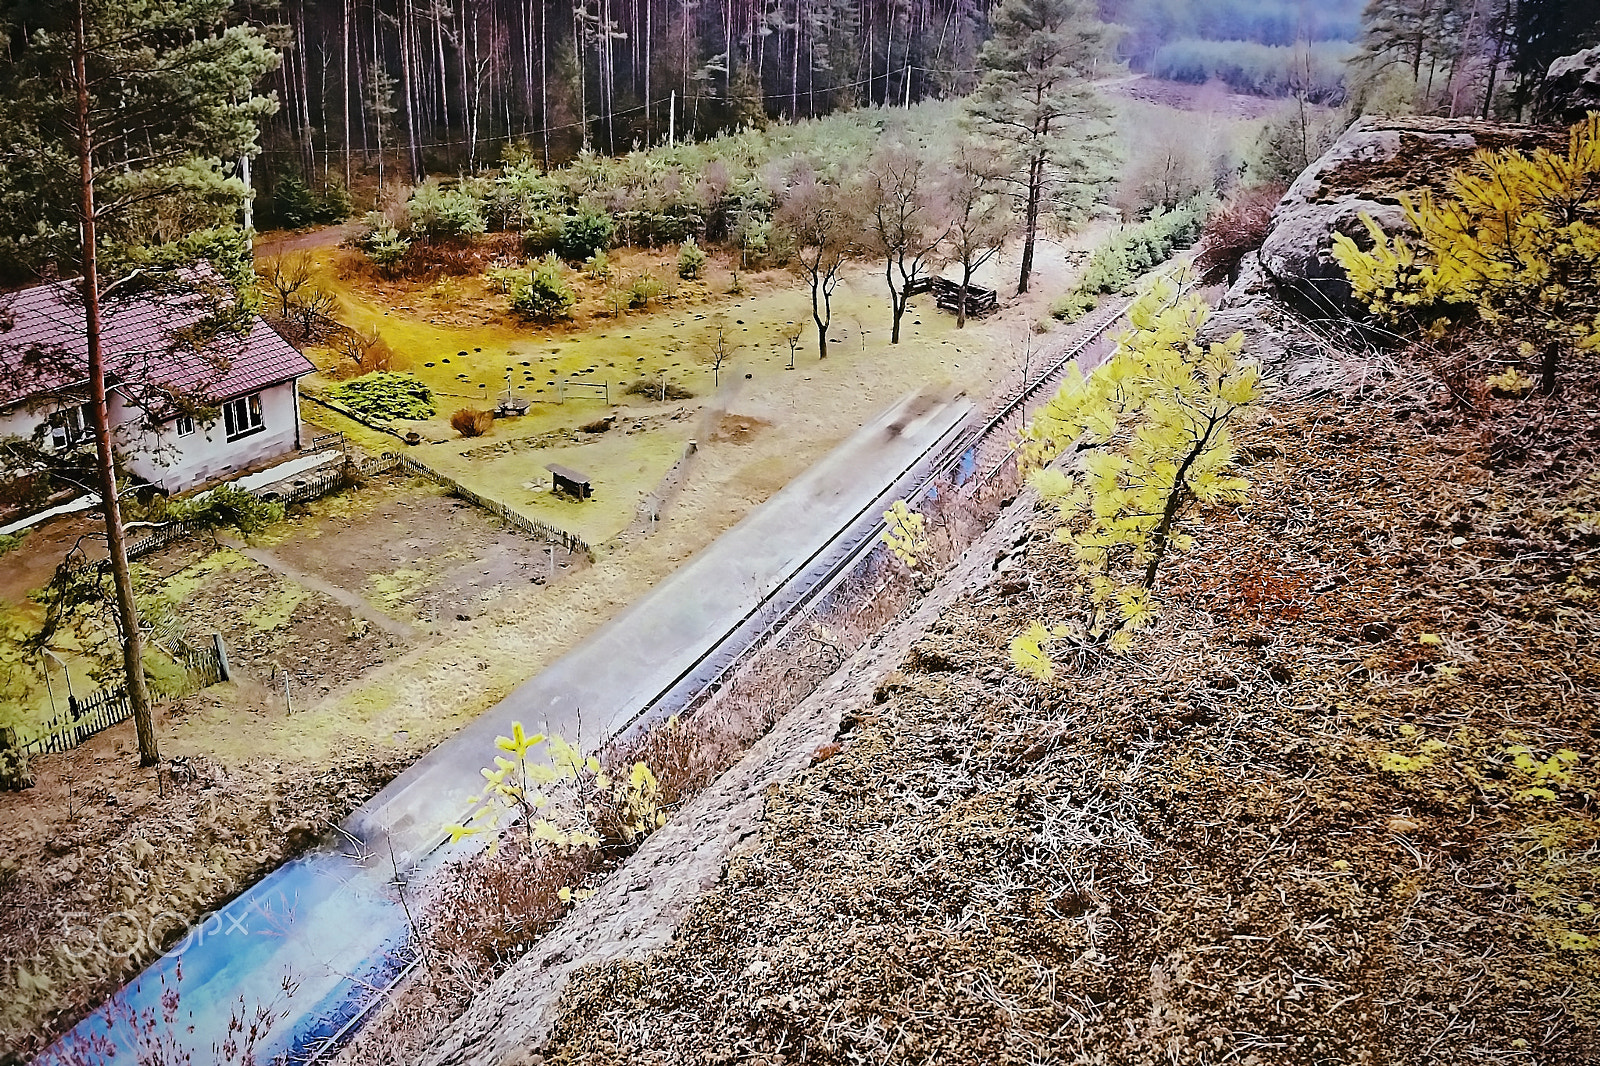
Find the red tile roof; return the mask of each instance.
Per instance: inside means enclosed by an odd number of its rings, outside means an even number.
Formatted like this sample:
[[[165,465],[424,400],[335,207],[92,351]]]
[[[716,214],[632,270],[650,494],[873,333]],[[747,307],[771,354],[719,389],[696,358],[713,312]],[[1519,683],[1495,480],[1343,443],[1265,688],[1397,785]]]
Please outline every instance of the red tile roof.
[[[199,321],[206,311],[205,301],[194,295],[147,294],[127,301],[110,300],[102,303],[103,340],[108,374],[112,379],[154,385],[177,392],[195,393],[214,404],[313,372],[313,364],[256,315],[242,335],[223,334],[198,349],[177,340],[181,331]],[[0,409],[42,394],[87,382],[86,316],[73,282],[53,282],[0,296]]]

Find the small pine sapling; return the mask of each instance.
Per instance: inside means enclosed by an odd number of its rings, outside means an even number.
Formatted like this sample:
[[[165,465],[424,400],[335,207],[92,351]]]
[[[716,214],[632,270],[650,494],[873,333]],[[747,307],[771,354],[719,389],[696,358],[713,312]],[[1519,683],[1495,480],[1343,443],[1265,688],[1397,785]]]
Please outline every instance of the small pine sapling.
[[[884,514],[886,527],[880,537],[900,562],[913,572],[918,570],[920,561],[927,553],[930,546],[925,534],[925,521],[922,515],[910,509],[904,501],[896,500]]]
[[[1178,530],[1180,520],[1193,505],[1211,506],[1243,499],[1249,482],[1234,472],[1233,424],[1261,392],[1264,382],[1255,364],[1241,361],[1242,333],[1221,344],[1202,345],[1195,339],[1210,310],[1196,294],[1182,295],[1176,282],[1163,278],[1135,302],[1128,314],[1132,326],[1103,365],[1085,379],[1074,366],[1059,393],[1039,409],[1023,432],[1023,461],[1042,497],[1057,506],[1060,518],[1056,537],[1073,548],[1083,615],[1062,625],[1036,622],[1012,641],[1011,654],[1017,668],[1041,680],[1054,676],[1048,645],[1065,639],[1084,651],[1102,647],[1119,652],[1131,648],[1136,632],[1153,621],[1158,605],[1153,596],[1165,556],[1190,549],[1194,538]],[[1079,455],[1073,469],[1061,469],[1054,461],[1069,453]]]
[[[629,849],[667,821],[659,783],[647,764],[639,760],[617,775],[607,770],[598,759],[558,736],[525,732],[520,722],[514,722],[511,737],[497,737],[496,747],[507,754],[495,757],[494,765],[481,771],[486,784],[473,811],[463,822],[445,827],[453,841],[494,829],[501,816],[509,811],[522,822],[530,851],[546,845],[565,851],[584,849]],[[545,758],[529,757],[534,750],[542,746]]]
[[[707,253],[700,247],[691,235],[683,243],[680,248],[677,265],[678,276],[685,280],[693,280],[701,276],[708,259]]]

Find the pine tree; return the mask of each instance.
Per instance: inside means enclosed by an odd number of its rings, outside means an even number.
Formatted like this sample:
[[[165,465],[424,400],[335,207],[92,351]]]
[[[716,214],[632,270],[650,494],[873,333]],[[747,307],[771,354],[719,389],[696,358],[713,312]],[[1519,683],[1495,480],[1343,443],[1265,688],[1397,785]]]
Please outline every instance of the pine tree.
[[[1181,295],[1175,283],[1164,278],[1139,298],[1127,313],[1132,329],[1120,337],[1114,353],[1086,379],[1073,367],[1059,393],[1039,409],[1024,432],[1024,460],[1042,497],[1057,506],[1061,523],[1057,538],[1071,546],[1078,565],[1084,614],[1063,624],[1035,623],[1012,642],[1012,659],[1019,669],[1045,680],[1054,672],[1046,645],[1065,639],[1084,649],[1125,650],[1158,610],[1154,595],[1162,563],[1169,553],[1192,547],[1193,535],[1180,531],[1179,522],[1193,505],[1214,505],[1242,499],[1249,483],[1233,470],[1233,427],[1264,386],[1257,366],[1240,358],[1243,334],[1205,346],[1196,339],[1210,311],[1197,295]],[[1054,461],[1071,453],[1080,458],[1063,470]]]
[[[253,153],[258,121],[273,111],[273,101],[255,94],[255,84],[278,60],[261,36],[247,26],[228,24],[230,0],[67,0],[52,4],[8,3],[0,9],[0,24],[13,46],[0,63],[0,123],[13,150],[0,159],[0,233],[17,238],[5,249],[13,263],[74,276],[84,311],[89,407],[125,678],[144,766],[159,760],[143,666],[143,642],[127,556],[107,399],[107,358],[101,342],[102,304],[173,282],[175,269],[205,257],[227,281],[248,276],[249,249],[235,223],[247,190],[221,163]],[[220,285],[210,330],[237,321],[229,287]],[[151,405],[184,402],[156,389],[139,398],[134,380],[124,398]],[[39,352],[43,359],[76,360],[77,355]]]
[[[993,35],[983,48],[979,62],[985,73],[968,105],[973,128],[1005,152],[1024,217],[1024,246],[1017,293],[1026,293],[1033,268],[1035,243],[1042,215],[1059,192],[1107,180],[1109,113],[1088,84],[1088,76],[1109,45],[1108,28],[1094,17],[1094,5],[1084,0],[1005,0],[992,14]]]

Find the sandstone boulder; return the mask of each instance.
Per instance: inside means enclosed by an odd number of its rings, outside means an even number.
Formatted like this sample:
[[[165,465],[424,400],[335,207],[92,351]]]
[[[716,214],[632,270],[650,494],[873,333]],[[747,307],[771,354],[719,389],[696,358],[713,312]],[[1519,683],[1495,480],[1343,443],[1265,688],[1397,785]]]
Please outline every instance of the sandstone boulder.
[[[1600,46],[1557,59],[1550,67],[1535,104],[1535,118],[1544,122],[1567,126],[1582,120],[1589,111],[1600,111]]]
[[[1409,116],[1402,118],[1367,117],[1359,121],[1292,183],[1272,215],[1272,225],[1261,249],[1244,260],[1239,281],[1228,291],[1207,331],[1208,337],[1243,328],[1249,336],[1261,329],[1282,337],[1286,309],[1310,319],[1360,319],[1363,310],[1352,301],[1349,283],[1332,252],[1335,233],[1348,235],[1364,246],[1369,242],[1363,216],[1369,216],[1389,234],[1410,229],[1401,202],[1426,190],[1444,191],[1453,171],[1468,165],[1478,149],[1557,147],[1565,144],[1565,131],[1559,128]]]

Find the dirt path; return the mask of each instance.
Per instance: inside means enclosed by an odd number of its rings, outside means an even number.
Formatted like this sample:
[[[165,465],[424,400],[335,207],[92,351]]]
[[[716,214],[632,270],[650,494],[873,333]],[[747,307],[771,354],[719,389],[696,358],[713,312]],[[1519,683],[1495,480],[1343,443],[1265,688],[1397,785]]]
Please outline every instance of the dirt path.
[[[272,257],[294,252],[319,250],[338,246],[354,232],[359,223],[353,221],[303,232],[274,231],[256,236],[254,248],[257,257]]]
[[[418,643],[422,637],[416,629],[387,615],[358,594],[329,582],[318,576],[294,566],[272,552],[219,536],[219,541],[255,562],[309,589],[320,593],[349,608],[354,614],[393,636],[412,644]]]

